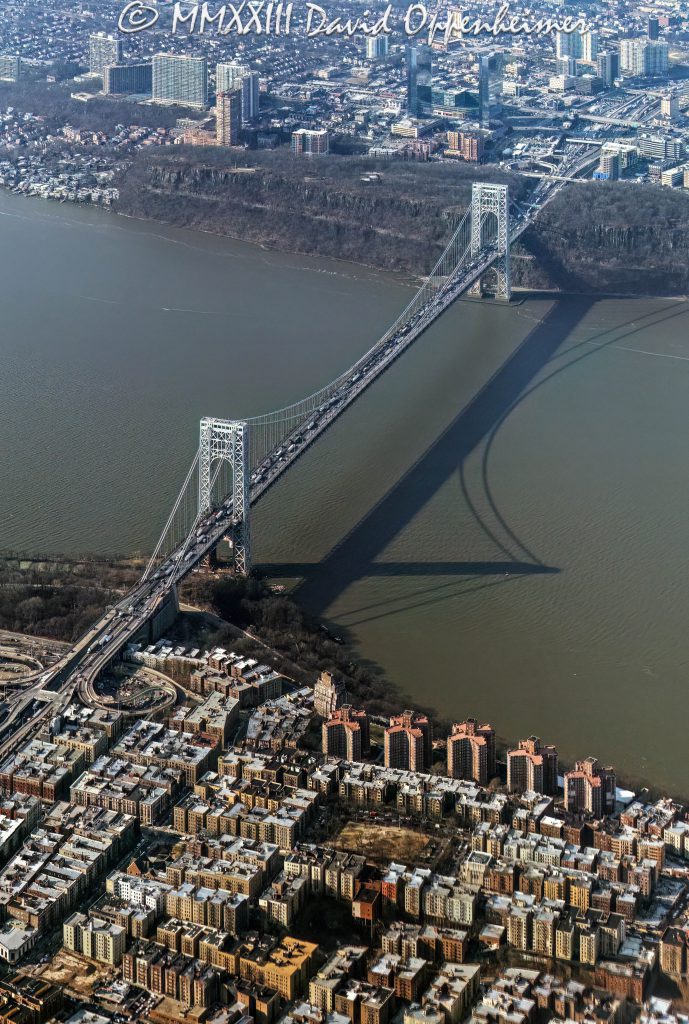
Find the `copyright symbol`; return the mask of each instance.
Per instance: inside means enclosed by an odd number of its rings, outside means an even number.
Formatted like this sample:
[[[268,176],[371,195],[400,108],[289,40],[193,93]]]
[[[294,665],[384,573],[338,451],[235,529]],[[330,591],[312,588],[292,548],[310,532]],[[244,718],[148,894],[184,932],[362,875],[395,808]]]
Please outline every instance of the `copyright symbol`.
[[[156,7],[147,4],[140,0],[129,0],[119,15],[118,25],[119,31],[130,34],[142,31],[155,25],[159,17],[159,11]]]

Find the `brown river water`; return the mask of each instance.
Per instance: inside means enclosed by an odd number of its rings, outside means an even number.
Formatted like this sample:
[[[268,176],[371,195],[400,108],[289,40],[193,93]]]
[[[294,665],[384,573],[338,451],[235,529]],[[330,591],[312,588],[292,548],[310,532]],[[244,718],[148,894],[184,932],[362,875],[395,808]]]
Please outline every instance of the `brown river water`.
[[[510,308],[468,300],[457,302],[269,493],[254,513],[255,556],[276,578],[295,583],[297,597],[351,641],[358,655],[378,664],[409,699],[435,706],[444,717],[479,716],[512,740],[536,732],[569,759],[594,753],[624,775],[688,796],[689,527],[689,303],[665,299],[606,299],[530,296]],[[411,295],[409,286],[392,277],[348,264],[272,253],[236,241],[125,220],[110,214],[0,194],[0,548],[68,553],[150,551],[193,456],[200,416],[240,417],[271,410],[314,390],[345,368],[381,334]]]

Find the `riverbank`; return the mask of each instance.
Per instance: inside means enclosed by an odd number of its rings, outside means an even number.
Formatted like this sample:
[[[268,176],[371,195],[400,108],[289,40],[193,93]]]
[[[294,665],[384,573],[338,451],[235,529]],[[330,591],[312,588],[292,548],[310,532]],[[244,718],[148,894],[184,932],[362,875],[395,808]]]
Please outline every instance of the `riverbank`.
[[[422,705],[387,679],[381,667],[359,662],[356,652],[321,621],[309,615],[287,592],[277,591],[261,578],[239,579],[223,576],[191,577],[180,590],[182,608],[191,613],[190,622],[181,622],[184,643],[200,642],[191,620],[200,612],[205,612],[214,629],[204,622],[204,643],[233,648],[239,655],[263,658],[269,649],[273,667],[299,685],[311,685],[322,670],[333,672],[346,683],[349,701],[380,723],[407,707],[426,713],[432,719],[435,739],[446,739],[452,724],[431,707]],[[74,607],[82,604],[85,593],[91,598],[87,613],[102,614],[115,594],[119,599],[124,587],[131,584],[140,567],[138,561],[55,556],[48,562],[45,555],[22,555],[23,572],[12,571],[15,594],[22,586],[37,608],[37,600],[44,600],[48,582],[47,572],[52,573],[50,588],[54,614],[48,621],[19,601],[11,631],[60,640],[74,640],[89,624],[83,620],[74,631]],[[689,801],[689,793],[664,791],[649,778],[636,778],[618,774],[618,786],[638,791],[645,790],[653,799],[669,795],[678,800]],[[500,722],[491,723],[497,728],[498,758],[504,761],[507,751],[523,738],[502,732]],[[2,598],[7,596],[7,561],[0,557],[0,629],[9,629]],[[442,750],[438,750],[436,770],[444,771]],[[55,586],[55,573],[59,571],[65,582]],[[607,763],[605,751],[599,751],[601,761]],[[557,735],[548,737],[557,747]],[[561,770],[571,766],[563,761]]]
[[[472,181],[487,180],[508,184],[513,201],[524,201],[534,181],[489,165],[381,161],[363,157],[329,157],[306,163],[285,152],[232,151],[164,145],[159,144],[138,149],[115,167],[105,151],[76,145],[71,162],[33,153],[21,163],[0,161],[0,183],[13,192],[82,205],[99,205],[135,219],[257,244],[267,251],[331,259],[421,279],[435,263],[457,219],[469,204]],[[571,184],[543,211],[512,251],[513,284],[526,289],[597,295],[680,295],[689,293],[689,193],[682,190],[621,181]]]
[[[356,651],[323,623],[309,615],[289,594],[275,592],[261,579],[208,581],[204,594],[195,593],[195,601],[206,600],[208,608],[240,629],[252,622],[252,629],[260,641],[283,657],[291,673],[297,665],[304,673],[300,681],[308,686],[322,670],[335,672],[346,684],[350,703],[367,711],[371,717],[386,719],[408,707],[427,714],[433,723],[434,739],[444,739],[450,734],[451,720],[442,717],[437,710],[402,692],[396,683],[386,678],[383,669],[370,663],[360,664]],[[666,796],[685,802],[689,801],[689,790],[663,790],[651,778],[634,777],[618,772],[617,785],[637,792],[644,790],[654,799]],[[524,737],[503,732],[500,721],[494,721],[499,758],[504,762],[507,750],[515,747]],[[214,639],[221,646],[229,637],[220,629]],[[603,749],[597,752],[601,763],[610,763]],[[560,772],[573,766],[565,759],[561,759]],[[251,651],[247,643],[240,652],[260,654],[260,650]],[[558,738],[549,736],[549,741],[558,747]],[[585,746],[585,736],[580,739]]]
[[[387,271],[401,271],[418,277],[430,272],[450,232],[454,217],[468,205],[473,180],[491,180],[508,184],[513,201],[523,200],[534,182],[495,167],[466,164],[384,162],[367,158],[325,158],[308,165],[283,152],[228,154],[218,149],[167,148],[138,152],[117,180],[116,211],[162,223],[215,233],[262,244],[271,250],[340,259]],[[689,293],[689,195],[680,190],[622,182],[590,182],[569,186],[545,209],[514,250],[512,270],[516,286],[591,294],[672,295]]]

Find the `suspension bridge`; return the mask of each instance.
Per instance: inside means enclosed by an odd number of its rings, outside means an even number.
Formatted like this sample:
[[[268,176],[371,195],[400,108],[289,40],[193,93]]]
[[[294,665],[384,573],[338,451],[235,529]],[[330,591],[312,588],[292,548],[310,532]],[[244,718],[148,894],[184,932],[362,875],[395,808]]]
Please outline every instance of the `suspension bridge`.
[[[139,637],[162,635],[177,611],[177,585],[225,539],[231,541],[235,573],[246,574],[251,570],[251,508],[318,439],[459,296],[473,289],[480,291],[489,270],[495,277],[495,296],[508,302],[511,295],[510,248],[576,170],[584,147],[573,148],[559,167],[559,175],[543,179],[524,204],[510,205],[507,185],[473,183],[471,204],[459,221],[432,272],[385,334],[348,369],[318,391],[285,408],[244,420],[202,419],[199,446],[160,537],[138,585],[104,615],[51,669],[37,676],[0,728],[0,755],[14,748],[35,728],[37,719],[55,712],[55,704],[79,696],[86,704],[98,705],[95,683],[100,673],[120,654],[126,644]]]

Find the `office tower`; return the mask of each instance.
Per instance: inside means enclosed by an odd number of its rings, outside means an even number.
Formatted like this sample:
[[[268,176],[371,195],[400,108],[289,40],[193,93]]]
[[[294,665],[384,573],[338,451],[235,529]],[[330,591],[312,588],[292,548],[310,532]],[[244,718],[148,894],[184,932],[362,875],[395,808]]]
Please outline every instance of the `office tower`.
[[[489,724],[479,725],[476,719],[471,718],[461,723],[453,723],[452,732],[447,742],[447,771],[450,778],[471,779],[485,786],[496,771],[495,729]]]
[[[239,62],[232,62],[220,63],[216,64],[216,92],[229,92],[237,88],[241,88],[242,96],[242,123],[248,123],[258,117],[259,111],[259,76],[257,72],[252,72],[248,66]]]
[[[574,769],[564,775],[564,801],[566,809],[574,813],[588,813],[597,819],[613,812],[615,807],[616,776],[613,767],[601,767],[596,758],[590,757],[575,763]]]
[[[557,793],[557,779],[558,757],[556,748],[552,746],[542,746],[538,737],[532,736],[520,742],[518,748],[507,752],[507,784],[510,792],[522,793],[528,791],[552,795]]]
[[[499,111],[503,74],[503,57],[502,53],[485,54],[479,58],[479,117],[482,125],[488,126],[492,117]]]
[[[122,63],[123,53],[121,39],[101,32],[89,34],[89,69],[91,73],[102,75],[105,67]]]
[[[654,16],[649,16],[647,23],[647,36],[649,40],[658,40],[659,36],[659,18]]]
[[[118,94],[150,94],[152,90],[152,63],[138,63],[136,64],[127,64],[106,66],[103,70],[103,92],[109,95]]]
[[[419,772],[428,772],[432,763],[432,727],[426,715],[406,710],[402,715],[390,717],[390,726],[384,730],[384,766]]]
[[[604,52],[599,52],[597,60],[597,73],[607,87],[612,86],[615,80],[619,77],[620,67],[619,53],[615,51],[606,51]]]
[[[407,68],[407,104],[408,114],[418,118],[430,108],[432,101],[432,52],[429,46],[421,45],[411,45],[406,48]]]
[[[0,80],[11,81],[15,81],[19,80],[21,71],[21,64],[20,57],[15,55],[0,55]]]
[[[327,756],[344,758],[351,761],[361,761],[363,755],[367,753],[370,745],[368,716],[364,710],[356,710],[350,705],[344,705],[332,713],[331,717],[322,724],[322,751]]]
[[[378,59],[387,56],[388,52],[388,35],[379,35],[366,38],[366,55],[368,59]]]
[[[291,138],[291,145],[292,153],[296,155],[327,155],[329,150],[329,137],[326,129],[314,130],[300,129],[293,132]]]
[[[216,141],[218,146],[238,146],[241,123],[241,93],[238,88],[230,92],[221,92],[216,94]]]
[[[153,56],[153,102],[178,104],[191,107],[204,108],[208,105],[208,84],[207,63],[205,58],[160,53]]]

